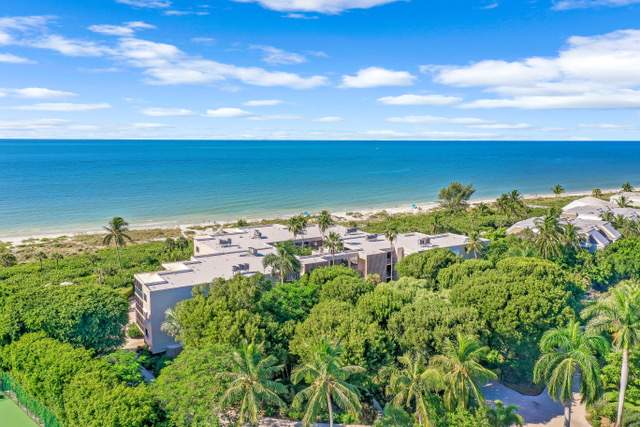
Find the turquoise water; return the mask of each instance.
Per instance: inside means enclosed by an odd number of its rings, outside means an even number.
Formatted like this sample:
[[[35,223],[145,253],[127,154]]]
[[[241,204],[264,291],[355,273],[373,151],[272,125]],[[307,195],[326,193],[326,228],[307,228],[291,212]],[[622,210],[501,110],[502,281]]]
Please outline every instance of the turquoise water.
[[[548,193],[552,185],[560,183],[569,191],[619,187],[626,180],[640,185],[640,142],[397,142],[352,141],[346,142],[273,141],[122,141],[0,140],[0,236],[64,231],[95,228],[116,215],[124,216],[132,225],[147,225],[158,222],[184,222],[259,217],[326,208],[340,210],[401,205],[435,200],[439,188],[454,180],[475,184],[478,198],[493,197],[516,187],[523,193]]]

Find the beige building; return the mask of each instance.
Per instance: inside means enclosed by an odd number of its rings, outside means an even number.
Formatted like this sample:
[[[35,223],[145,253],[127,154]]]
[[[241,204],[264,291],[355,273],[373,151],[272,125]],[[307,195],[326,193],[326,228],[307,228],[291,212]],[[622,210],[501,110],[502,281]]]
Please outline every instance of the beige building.
[[[190,298],[194,286],[207,284],[218,278],[229,279],[238,274],[249,276],[259,273],[272,277],[271,268],[264,268],[262,261],[265,255],[276,252],[275,244],[286,241],[292,241],[297,245],[312,248],[312,255],[298,257],[301,264],[301,274],[308,273],[317,268],[337,264],[345,265],[358,271],[365,277],[376,273],[383,280],[392,280],[396,274],[391,267],[405,256],[436,248],[446,248],[461,256],[466,256],[467,237],[449,233],[434,235],[415,233],[399,234],[393,245],[382,235],[366,233],[357,229],[334,225],[328,232],[338,233],[342,239],[344,250],[332,255],[322,249],[322,234],[317,225],[309,226],[302,235],[293,236],[284,225],[275,225],[228,229],[215,233],[197,235],[194,239],[194,255],[190,260],[163,264],[164,271],[149,273],[135,274],[136,320],[145,336],[145,340],[152,352],[156,353],[180,347],[175,341],[161,330],[167,309],[173,308],[178,302]]]

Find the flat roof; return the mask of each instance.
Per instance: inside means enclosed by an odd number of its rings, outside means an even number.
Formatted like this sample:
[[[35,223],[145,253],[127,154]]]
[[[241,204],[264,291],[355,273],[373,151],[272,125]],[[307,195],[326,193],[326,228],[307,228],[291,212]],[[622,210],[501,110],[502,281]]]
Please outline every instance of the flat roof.
[[[237,274],[252,275],[257,273],[270,274],[270,270],[263,267],[264,256],[275,252],[275,243],[294,239],[292,235],[284,225],[276,225],[224,230],[216,234],[202,234],[194,238],[201,250],[188,261],[163,263],[163,271],[148,273],[140,273],[135,275],[136,280],[145,285],[152,291],[211,283],[216,278],[230,279]],[[351,229],[341,226],[334,226],[326,233],[337,232],[342,238],[345,250],[334,255],[336,259],[387,252],[391,250],[391,243],[382,235],[367,233],[357,229]],[[449,248],[465,245],[469,239],[465,236],[449,233],[430,236],[422,233],[415,232],[399,234],[393,245],[397,248],[403,247],[405,255],[435,248]],[[319,251],[311,255],[297,257],[303,265],[330,263],[332,256],[328,253]],[[311,239],[316,240],[323,237],[317,225],[312,225],[302,236],[297,236],[296,240]]]

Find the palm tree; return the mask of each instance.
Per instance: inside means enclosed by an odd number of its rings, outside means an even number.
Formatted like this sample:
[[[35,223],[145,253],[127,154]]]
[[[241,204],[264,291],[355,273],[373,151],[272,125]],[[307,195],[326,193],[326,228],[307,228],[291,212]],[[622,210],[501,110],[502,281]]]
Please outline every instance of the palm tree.
[[[572,250],[576,252],[579,251],[584,240],[584,239],[579,233],[577,227],[573,224],[566,224],[563,228],[562,242],[566,248]]]
[[[496,400],[493,408],[490,408],[488,415],[490,423],[494,427],[511,427],[515,425],[520,427],[524,425],[524,418],[517,413],[518,407],[515,405],[505,405],[501,400]]]
[[[300,262],[296,256],[293,253],[288,245],[280,244],[276,246],[276,252],[266,255],[263,259],[263,266],[266,268],[271,266],[273,274],[279,274],[281,283],[284,283],[285,277],[291,274],[299,272],[301,267]]]
[[[558,401],[565,407],[564,414],[564,426],[569,427],[571,422],[571,410],[573,398],[573,388],[576,374],[581,375],[580,390],[582,397],[582,401],[586,403],[594,403],[600,394],[602,386],[600,376],[600,368],[597,357],[606,353],[608,346],[607,342],[602,336],[595,334],[590,331],[583,332],[578,322],[571,322],[568,326],[549,330],[542,336],[539,346],[542,354],[535,363],[534,370],[534,382],[539,383],[544,382],[552,399]]]
[[[626,196],[622,195],[621,195],[616,199],[616,203],[619,208],[627,208],[632,206],[629,200]]]
[[[565,192],[565,190],[563,186],[559,184],[557,184],[551,188],[556,197],[561,195],[561,194]]]
[[[43,263],[48,257],[46,253],[42,251],[38,251],[35,256],[38,260],[40,265],[40,271],[43,271],[44,266]]]
[[[59,268],[59,261],[63,259],[64,258],[62,254],[58,253],[53,253],[51,257],[55,262],[56,266],[56,269]]]
[[[469,234],[466,245],[465,250],[466,248],[467,253],[471,254],[473,258],[477,258],[481,255],[484,250],[484,244],[480,236],[480,234],[476,229]]]
[[[334,225],[334,221],[329,211],[325,210],[322,210],[319,215],[317,219],[318,226],[320,230],[322,237],[324,243],[326,233],[330,227]]]
[[[480,362],[486,358],[489,348],[481,345],[476,338],[458,333],[456,341],[446,340],[443,355],[434,356],[431,361],[432,365],[443,373],[445,386],[444,399],[445,404],[449,410],[459,407],[465,409],[474,404],[478,406],[483,405],[484,399],[480,387],[487,382],[496,379],[497,375],[490,370],[482,366]]]
[[[390,279],[393,280],[394,276],[394,267],[393,262],[396,255],[395,252],[394,242],[396,241],[398,235],[398,231],[397,227],[393,224],[387,224],[384,233],[385,238],[390,242],[391,250],[391,261],[390,259],[391,272]]]
[[[592,191],[592,196],[596,198],[601,198],[603,195],[602,190],[599,188],[594,188]]]
[[[405,408],[409,410],[413,410],[419,426],[430,426],[432,422],[430,418],[428,398],[429,394],[439,391],[443,388],[443,378],[440,371],[426,366],[422,355],[419,354],[414,356],[404,355],[398,359],[402,367],[399,369],[394,369],[391,373],[388,386],[386,391],[388,396],[393,396],[392,403],[399,407]]]
[[[304,234],[304,232],[307,226],[307,219],[304,215],[300,214],[292,217],[288,219],[287,223],[287,227],[288,231],[294,235],[294,240],[297,240],[297,236]],[[304,238],[302,244],[304,247]]]
[[[331,265],[334,265],[334,261],[335,253],[344,250],[344,245],[341,237],[338,233],[334,232],[330,232],[328,236],[325,241],[325,246],[329,249],[331,256]]]
[[[278,359],[271,355],[263,356],[261,349],[253,344],[243,344],[239,350],[234,352],[232,356],[232,367],[230,371],[221,373],[217,376],[220,380],[229,381],[229,385],[221,399],[221,403],[223,407],[233,404],[239,404],[238,413],[238,425],[258,425],[259,419],[259,414],[262,405],[276,405],[280,407],[286,406],[280,395],[285,394],[287,389],[283,384],[272,378],[283,369],[283,365],[277,365]]]
[[[615,350],[621,352],[622,361],[616,422],[615,427],[622,427],[625,394],[628,381],[629,359],[630,350],[640,345],[640,285],[628,282],[614,287],[608,296],[583,310],[583,315],[590,319],[588,326],[596,332],[610,334]]]
[[[181,329],[176,312],[173,308],[168,308],[165,312],[165,319],[161,326],[161,330],[166,334],[171,337],[175,338],[179,336]]]
[[[557,215],[550,213],[544,217],[536,219],[535,224],[538,229],[538,234],[534,237],[533,242],[542,257],[549,259],[555,258],[562,255],[562,243],[564,230]]]
[[[622,186],[621,188],[623,192],[633,192],[634,190],[634,189],[633,185],[629,182],[625,182]]]
[[[103,227],[107,233],[103,240],[103,245],[109,245],[113,243],[116,249],[117,258],[120,266],[122,265],[120,255],[120,248],[126,246],[127,241],[132,241],[132,238],[126,233],[129,231],[127,222],[122,217],[114,217],[107,226]]]
[[[333,405],[350,412],[358,413],[362,410],[356,386],[348,381],[352,375],[364,372],[364,368],[357,366],[344,366],[340,360],[341,348],[333,347],[325,342],[321,342],[316,349],[311,360],[295,368],[290,376],[294,385],[304,381],[309,385],[294,396],[293,406],[300,406],[303,402],[307,402],[303,423],[306,427],[311,425],[324,408],[328,411],[330,427],[333,427]]]

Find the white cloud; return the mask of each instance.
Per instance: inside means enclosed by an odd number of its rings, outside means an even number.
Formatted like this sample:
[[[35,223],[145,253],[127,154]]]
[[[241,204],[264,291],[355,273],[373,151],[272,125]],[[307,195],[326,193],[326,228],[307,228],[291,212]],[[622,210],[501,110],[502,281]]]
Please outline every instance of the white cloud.
[[[116,2],[122,4],[138,8],[167,8],[171,6],[171,1],[165,0],[116,0]]]
[[[504,130],[531,129],[532,125],[525,123],[488,123],[486,124],[469,125],[468,127],[472,128],[481,129],[493,129],[497,130],[499,129]]]
[[[144,69],[150,83],[162,85],[193,84],[203,84],[224,81],[228,79],[236,79],[246,84],[265,87],[280,86],[296,89],[309,89],[327,84],[327,78],[319,75],[305,77],[294,73],[269,71],[258,67],[241,67],[196,57],[189,56],[173,45],[138,39],[122,39],[117,50],[118,57],[127,60],[131,65]]]
[[[62,126],[68,123],[68,120],[54,119],[37,119],[35,120],[26,120],[8,121],[4,121],[0,120],[0,130],[24,131],[45,129],[49,129]]]
[[[350,9],[366,9],[382,5],[399,1],[400,0],[236,0],[234,1],[245,3],[257,3],[265,8],[282,12],[314,12],[326,14],[337,14]]]
[[[640,104],[640,53],[640,30],[620,30],[605,34],[586,37],[582,36],[569,38],[565,47],[554,57],[545,58],[533,57],[518,61],[484,60],[465,66],[427,66],[438,83],[454,86],[483,88],[485,92],[494,93],[500,97],[479,99],[463,104],[462,108],[520,108],[524,109],[637,108]]]
[[[309,20],[313,20],[318,19],[318,16],[312,15],[308,15],[300,13],[289,13],[283,16],[286,18],[292,19]]]
[[[216,44],[216,39],[211,37],[194,37],[190,40],[194,43],[206,45]]]
[[[321,123],[331,123],[342,122],[344,119],[342,117],[336,116],[323,116],[325,117],[320,117],[313,120],[313,121]]]
[[[555,62],[551,60],[542,58],[529,58],[521,62],[510,62],[498,60],[487,60],[478,62],[467,67],[446,67],[439,70],[435,78],[436,82],[447,85],[464,87],[477,86],[517,85],[553,79],[560,76],[560,72]]]
[[[471,109],[475,108],[482,109],[505,108],[534,109],[611,109],[640,108],[640,91],[630,90],[620,90],[616,92],[589,93],[570,95],[549,95],[516,97],[507,99],[480,99],[462,105],[461,107]]]
[[[398,96],[389,96],[378,98],[378,101],[387,105],[433,105],[438,106],[456,104],[462,101],[462,98],[456,97],[433,94],[429,95],[405,94]]]
[[[22,36],[23,35],[41,31],[42,29],[46,28],[47,22],[52,18],[47,16],[20,16],[10,17],[0,17],[0,45],[13,43],[17,42],[16,35]]]
[[[167,10],[162,13],[167,16],[187,16],[192,15],[201,16],[205,16],[209,15],[209,12],[205,11],[180,10]]]
[[[278,99],[263,99],[261,100],[251,100],[244,103],[245,106],[251,107],[255,107],[274,106],[279,105],[283,103],[283,101]]]
[[[409,115],[411,116],[391,117],[386,120],[392,123],[419,124],[446,124],[469,125],[478,125],[492,123],[489,121],[484,119],[472,117],[446,117],[427,115]]]
[[[285,50],[271,46],[261,45],[252,45],[251,48],[263,52],[262,60],[267,63],[273,65],[285,65],[306,63],[307,59],[302,55],[297,53],[285,51]]]
[[[0,53],[0,63],[23,64],[31,64],[36,62],[31,60],[30,59],[15,55],[6,53]]]
[[[156,27],[152,25],[141,21],[131,21],[133,22],[128,22],[123,25],[91,25],[89,28],[90,31],[97,33],[122,37],[132,36],[136,30],[141,29],[152,29]]]
[[[247,111],[237,108],[225,107],[227,108],[209,109],[206,112],[206,116],[214,118],[237,118],[250,116],[253,114]]]
[[[142,114],[153,117],[161,117],[184,116],[188,116],[194,114],[191,110],[184,108],[171,108],[154,107],[150,108],[143,109]]]
[[[255,121],[275,121],[286,120],[284,121],[291,120],[300,120],[304,117],[297,115],[281,114],[283,115],[263,115],[249,116],[248,119]]]
[[[101,56],[110,52],[110,49],[91,41],[85,41],[81,40],[69,39],[59,35],[50,35],[41,39],[33,41],[31,44],[32,47],[54,50],[64,55],[71,56],[85,56],[89,57],[96,56]]]
[[[62,102],[58,103],[42,103],[13,107],[15,110],[32,111],[66,112],[78,112],[105,109],[111,108],[111,105],[107,103],[81,104],[75,103],[65,103]]]
[[[580,128],[599,129],[607,130],[618,129],[630,129],[633,127],[632,126],[624,124],[606,123],[584,123],[579,125]]]
[[[492,133],[483,133],[454,131],[436,131],[414,132],[403,132],[392,130],[382,129],[384,130],[370,130],[363,133],[369,138],[384,139],[401,139],[408,140],[412,139],[429,140],[439,140],[443,139],[454,140],[477,140],[496,139],[499,135]]]
[[[411,86],[414,82],[416,77],[405,71],[398,71],[390,70],[378,67],[369,67],[358,71],[355,75],[344,75],[342,78],[342,87],[349,88],[368,88],[388,86]]]
[[[136,129],[154,129],[170,127],[168,125],[163,123],[145,122],[138,122],[136,123],[132,123],[131,126],[132,127]]]
[[[562,10],[577,9],[599,7],[618,7],[630,5],[640,3],[640,0],[555,0],[553,6],[553,10]]]
[[[11,89],[4,89],[13,95],[20,98],[30,98],[35,99],[50,98],[54,98],[69,97],[77,95],[72,92],[36,87],[27,87],[29,88]]]

